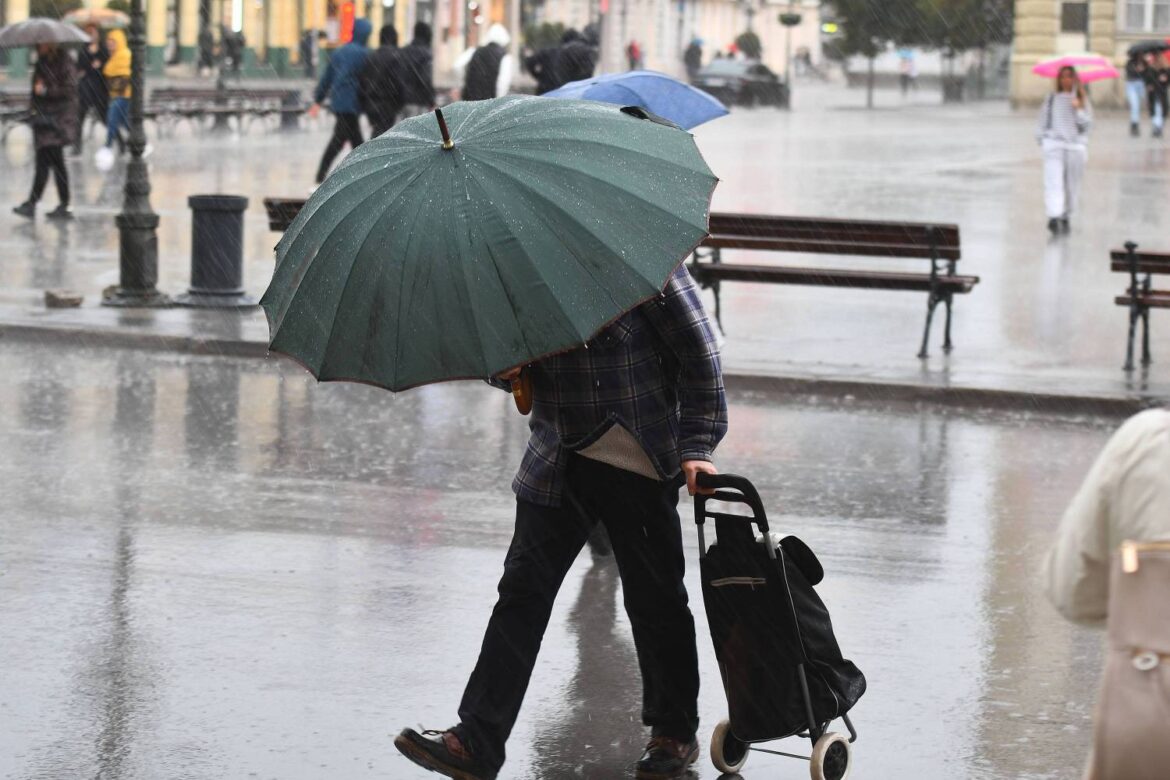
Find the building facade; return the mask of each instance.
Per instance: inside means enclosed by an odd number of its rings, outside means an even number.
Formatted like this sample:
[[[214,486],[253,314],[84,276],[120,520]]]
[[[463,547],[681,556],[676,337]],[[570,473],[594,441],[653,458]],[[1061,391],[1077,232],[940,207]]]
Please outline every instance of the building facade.
[[[1136,42],[1170,37],[1170,0],[1082,0],[1075,2],[1059,0],[1017,0],[1015,4],[1015,37],[1011,68],[1011,94],[1013,105],[1037,104],[1052,87],[1050,81],[1033,75],[1030,70],[1038,61],[1065,53],[1089,51],[1110,57],[1119,68],[1124,66],[1127,49]],[[1116,106],[1124,103],[1124,84],[1117,80],[1095,83],[1091,88],[1094,102],[1100,106]]]
[[[220,47],[225,33],[243,35],[242,75],[249,77],[286,77],[304,75],[302,41],[306,33],[326,32],[331,46],[342,43],[354,18],[368,18],[376,31],[385,23],[394,22],[404,43],[417,20],[433,25],[437,83],[452,80],[451,64],[467,47],[479,44],[491,23],[501,23],[511,32],[517,54],[522,46],[524,26],[555,21],[579,30],[593,23],[601,37],[601,73],[625,70],[627,44],[637,41],[643,53],[644,67],[674,74],[683,73],[682,53],[693,38],[702,39],[705,62],[729,47],[740,33],[750,29],[761,38],[764,62],[778,73],[786,73],[788,56],[807,49],[813,61],[820,61],[820,0],[546,0],[540,3],[524,0],[146,0],[148,72],[158,75],[168,66],[197,64],[201,31],[208,30]],[[28,17],[29,0],[0,0],[0,12],[7,23]],[[785,29],[778,20],[781,13],[801,13],[801,24]],[[87,7],[105,7],[107,0],[84,0]],[[12,75],[20,75],[25,58],[20,58]]]

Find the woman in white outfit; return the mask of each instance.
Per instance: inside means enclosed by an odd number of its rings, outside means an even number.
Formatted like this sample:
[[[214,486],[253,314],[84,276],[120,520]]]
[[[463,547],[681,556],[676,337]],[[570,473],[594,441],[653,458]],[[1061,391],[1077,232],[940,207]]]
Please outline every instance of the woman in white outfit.
[[[1075,210],[1087,158],[1088,134],[1092,119],[1091,108],[1084,89],[1074,68],[1067,66],[1059,71],[1056,81],[1056,89],[1046,97],[1041,107],[1036,136],[1043,149],[1045,201],[1049,230],[1054,234],[1068,232],[1070,216]]]

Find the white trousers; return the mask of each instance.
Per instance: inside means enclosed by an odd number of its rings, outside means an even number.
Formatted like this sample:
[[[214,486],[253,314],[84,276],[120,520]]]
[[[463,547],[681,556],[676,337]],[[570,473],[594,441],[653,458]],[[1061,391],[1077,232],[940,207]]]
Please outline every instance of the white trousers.
[[[1051,139],[1043,139],[1043,145],[1045,205],[1048,218],[1067,218],[1075,211],[1087,159],[1087,148],[1083,145],[1063,142]]]

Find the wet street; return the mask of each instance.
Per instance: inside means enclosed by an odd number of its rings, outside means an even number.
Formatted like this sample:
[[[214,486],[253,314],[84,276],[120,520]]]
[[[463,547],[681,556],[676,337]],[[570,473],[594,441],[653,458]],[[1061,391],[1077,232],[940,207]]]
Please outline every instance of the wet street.
[[[395,394],[355,385],[319,385],[290,362],[41,346],[9,339],[0,345],[0,487],[0,777],[18,779],[339,778],[432,778],[397,755],[390,738],[403,726],[449,727],[489,612],[509,537],[513,501],[508,485],[527,436],[507,395],[472,382]],[[855,708],[857,780],[1076,778],[1085,753],[1100,658],[1100,635],[1059,620],[1037,589],[1039,563],[1065,504],[1117,421],[763,394],[732,387],[730,432],[718,454],[719,466],[754,479],[779,529],[799,534],[819,553],[828,574],[822,587],[844,650],[868,676],[870,691]],[[584,552],[566,579],[501,779],[624,778],[642,746],[636,661],[612,561]],[[682,509],[703,679],[701,741],[726,707],[701,605],[693,524],[685,500]],[[744,778],[805,778],[808,767],[790,759],[754,755]],[[696,777],[715,778],[704,748]]]

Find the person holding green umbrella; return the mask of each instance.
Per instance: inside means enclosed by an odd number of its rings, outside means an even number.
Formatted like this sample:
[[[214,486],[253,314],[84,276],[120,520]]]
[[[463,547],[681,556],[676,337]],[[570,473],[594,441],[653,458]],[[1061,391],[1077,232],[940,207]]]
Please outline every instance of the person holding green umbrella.
[[[306,204],[278,245],[274,280],[261,302],[270,321],[271,349],[289,354],[322,379],[357,380],[397,390],[457,378],[487,378],[500,387],[530,386],[531,438],[512,487],[516,495],[514,536],[481,650],[458,707],[459,724],[443,731],[403,730],[394,741],[400,752],[421,766],[459,780],[494,780],[505,761],[505,743],[518,716],[558,589],[594,525],[605,524],[619,570],[643,680],[643,719],[651,738],[636,766],[639,778],[675,778],[696,760],[698,669],[694,622],[683,582],[684,559],[677,503],[682,484],[695,493],[697,473],[714,473],[713,454],[728,426],[719,350],[695,285],[681,261],[703,240],[715,181],[688,133],[643,111],[591,102],[512,96],[452,105],[446,109],[453,133],[440,112],[406,120],[350,155]]]

